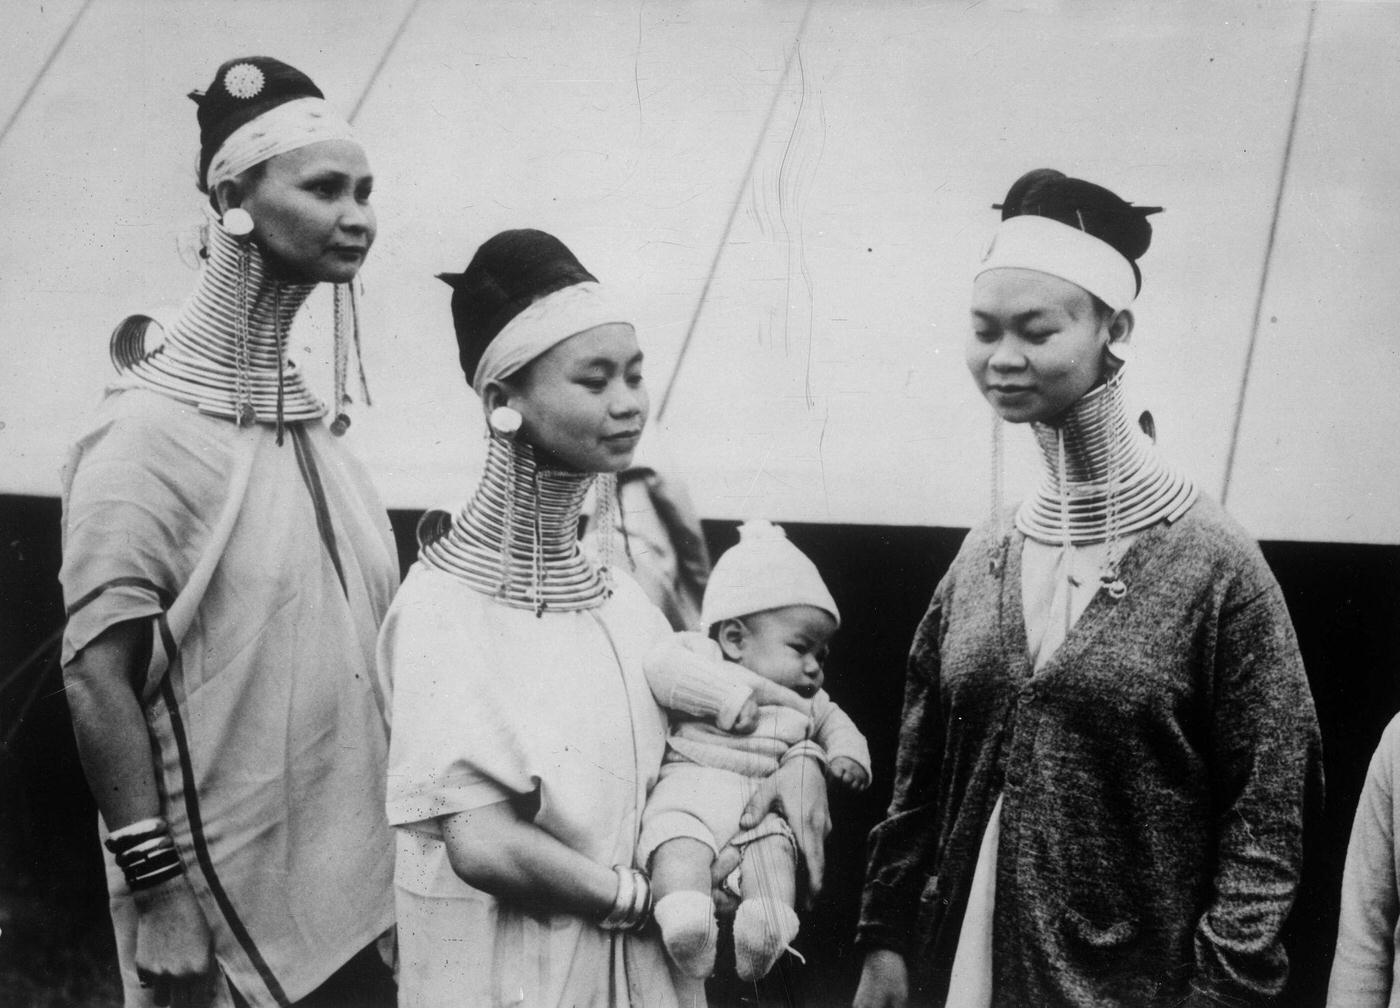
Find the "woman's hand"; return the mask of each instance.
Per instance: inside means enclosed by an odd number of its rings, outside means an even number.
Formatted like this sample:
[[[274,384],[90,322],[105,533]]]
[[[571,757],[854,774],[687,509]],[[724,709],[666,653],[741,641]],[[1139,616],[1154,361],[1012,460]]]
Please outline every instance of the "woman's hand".
[[[758,704],[752,694],[741,706],[729,731],[736,734],[750,735],[757,727],[759,720],[759,711]]]
[[[734,666],[745,676],[745,684],[753,689],[755,699],[759,705],[776,705],[789,707],[805,715],[811,715],[811,702],[792,690],[777,684],[741,666]]]
[[[151,987],[155,1005],[177,1008],[200,1008],[213,1002],[218,974],[214,967],[211,932],[187,880],[183,875],[146,890],[138,890],[133,895],[138,914],[135,966],[140,982]]]
[[[824,872],[826,839],[831,829],[828,807],[825,776],[820,763],[814,756],[804,756],[788,760],[759,784],[741,816],[740,825],[746,829],[757,825],[766,813],[773,811],[783,816],[792,830],[807,868],[808,882],[806,901],[809,907],[820,893]]]
[[[858,792],[864,791],[868,786],[870,782],[869,776],[863,767],[856,761],[846,756],[838,756],[831,759],[828,766],[829,774],[851,790]]]
[[[732,845],[727,845],[719,851],[711,865],[712,897],[715,903],[717,917],[724,920],[732,919],[736,911],[741,898],[736,889],[731,889],[725,884],[732,873],[741,866],[742,852]]]
[[[866,954],[858,987],[853,1002],[853,1008],[906,1008],[908,1001],[908,977],[907,966],[902,955],[889,949],[875,949]]]

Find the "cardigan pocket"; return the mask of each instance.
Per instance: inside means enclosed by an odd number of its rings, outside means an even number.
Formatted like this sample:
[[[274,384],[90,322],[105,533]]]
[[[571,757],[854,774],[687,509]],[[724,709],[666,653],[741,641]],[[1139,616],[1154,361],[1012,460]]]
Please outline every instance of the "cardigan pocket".
[[[1067,936],[1077,944],[1091,950],[1107,952],[1122,948],[1136,941],[1140,931],[1139,921],[1131,918],[1120,919],[1106,924],[1095,923],[1071,907],[1066,906],[1063,913],[1063,920]]]

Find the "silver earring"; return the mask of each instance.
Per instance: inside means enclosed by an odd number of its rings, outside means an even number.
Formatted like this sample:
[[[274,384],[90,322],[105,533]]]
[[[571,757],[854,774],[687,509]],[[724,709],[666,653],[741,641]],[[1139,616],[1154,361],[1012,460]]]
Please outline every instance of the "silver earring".
[[[492,410],[489,416],[489,423],[492,430],[496,433],[508,439],[513,438],[519,431],[523,423],[523,417],[517,410],[508,406],[501,406]]]
[[[225,230],[230,234],[238,238],[245,238],[254,231],[254,223],[252,217],[247,211],[240,207],[232,207],[222,215],[221,222]]]

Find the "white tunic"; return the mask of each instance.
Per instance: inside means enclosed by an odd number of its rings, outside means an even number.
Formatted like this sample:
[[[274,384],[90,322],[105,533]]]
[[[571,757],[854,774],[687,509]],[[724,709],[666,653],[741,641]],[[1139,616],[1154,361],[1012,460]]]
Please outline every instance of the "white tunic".
[[[511,799],[539,806],[533,822],[574,850],[604,866],[632,862],[641,808],[659,770],[666,734],[666,719],[652,698],[640,664],[645,653],[670,631],[665,619],[627,576],[619,577],[615,594],[594,609],[536,614],[502,605],[448,574],[419,564],[410,572],[385,621],[379,644],[379,666],[393,693],[387,805],[390,822],[399,827],[395,881],[399,931],[401,1003],[426,1008],[506,1005],[665,1008],[678,1002],[667,962],[658,940],[600,930],[594,923],[568,914],[529,916],[460,881],[450,865],[437,821],[442,816]]]

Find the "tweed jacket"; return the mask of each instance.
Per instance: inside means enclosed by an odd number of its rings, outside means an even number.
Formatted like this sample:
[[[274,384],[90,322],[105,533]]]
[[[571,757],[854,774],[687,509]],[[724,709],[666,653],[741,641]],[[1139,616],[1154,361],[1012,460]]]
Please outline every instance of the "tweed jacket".
[[[1214,502],[1203,498],[1175,524],[1148,528],[1127,551],[1119,570],[1129,592],[1116,601],[1103,591],[1094,597],[1057,652],[1034,676],[1027,651],[1021,594],[1021,534],[1013,533],[997,573],[990,562],[997,535],[986,527],[970,533],[917,631],[909,660],[894,794],[887,818],[873,831],[857,942],[905,954],[916,1004],[943,1001],[980,842],[998,793],[1003,796],[993,935],[994,1004],[1005,1006],[1124,1006],[1263,1003],[1281,991],[1288,972],[1280,937],[1300,880],[1305,812],[1321,800],[1320,740],[1313,703],[1282,595],[1256,546]]]

